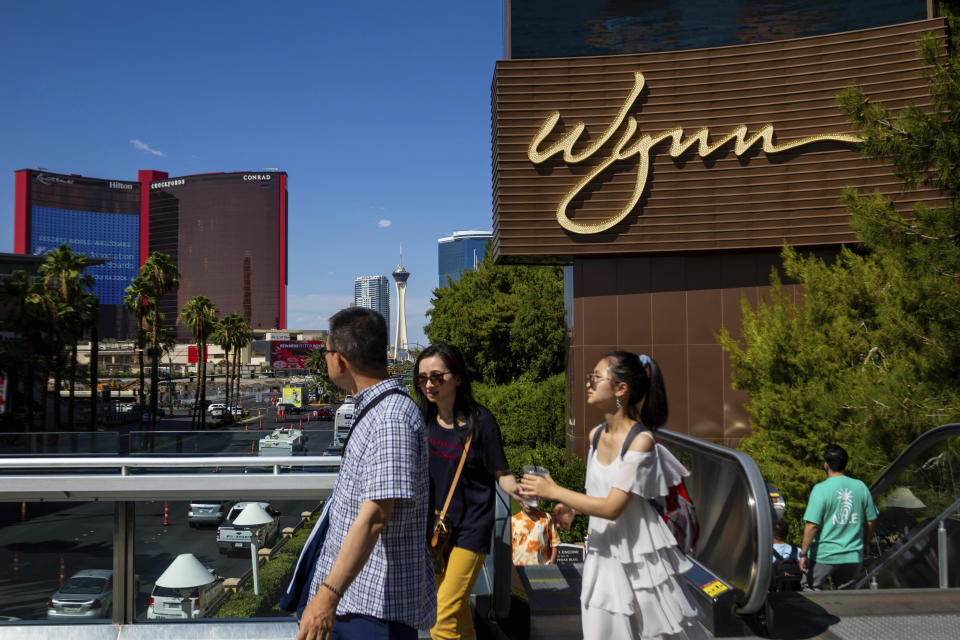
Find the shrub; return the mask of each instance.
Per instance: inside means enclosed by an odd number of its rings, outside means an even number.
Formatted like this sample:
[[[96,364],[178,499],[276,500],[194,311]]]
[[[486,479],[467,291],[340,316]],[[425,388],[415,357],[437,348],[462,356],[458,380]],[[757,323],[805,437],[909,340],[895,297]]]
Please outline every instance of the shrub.
[[[478,402],[490,410],[500,425],[505,445],[534,447],[543,444],[563,447],[565,438],[564,427],[566,419],[565,374],[556,374],[542,381],[522,379],[510,383],[499,385],[476,383],[474,389]]]

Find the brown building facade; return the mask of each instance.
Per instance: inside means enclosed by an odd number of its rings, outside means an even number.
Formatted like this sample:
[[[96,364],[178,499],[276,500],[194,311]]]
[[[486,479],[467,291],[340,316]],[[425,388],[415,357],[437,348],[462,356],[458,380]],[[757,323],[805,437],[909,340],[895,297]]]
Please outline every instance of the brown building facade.
[[[843,187],[884,194],[906,212],[917,202],[945,203],[943,194],[922,190],[907,192],[888,166],[859,154],[856,138],[836,104],[835,96],[854,81],[872,98],[896,109],[908,103],[929,104],[914,43],[922,32],[944,32],[944,20],[933,19],[849,32],[753,44],[668,52],[565,58],[508,59],[498,62],[493,83],[494,242],[497,259],[506,262],[548,262],[572,265],[572,337],[568,361],[568,446],[578,455],[585,455],[585,434],[601,417],[585,405],[582,379],[604,353],[615,348],[648,353],[663,366],[671,406],[670,429],[732,445],[749,432],[744,396],[731,389],[729,364],[714,336],[723,326],[738,335],[742,297],[755,304],[765,293],[784,243],[829,255],[854,238],[840,197]]]

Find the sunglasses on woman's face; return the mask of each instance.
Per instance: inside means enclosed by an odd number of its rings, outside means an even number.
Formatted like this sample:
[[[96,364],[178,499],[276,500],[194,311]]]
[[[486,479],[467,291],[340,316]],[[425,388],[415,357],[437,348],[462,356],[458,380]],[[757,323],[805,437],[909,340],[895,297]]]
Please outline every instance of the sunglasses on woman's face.
[[[421,386],[425,386],[428,381],[435,386],[439,386],[443,384],[445,380],[444,376],[452,372],[446,371],[448,372],[433,372],[429,374],[418,374],[414,379],[417,385]]]

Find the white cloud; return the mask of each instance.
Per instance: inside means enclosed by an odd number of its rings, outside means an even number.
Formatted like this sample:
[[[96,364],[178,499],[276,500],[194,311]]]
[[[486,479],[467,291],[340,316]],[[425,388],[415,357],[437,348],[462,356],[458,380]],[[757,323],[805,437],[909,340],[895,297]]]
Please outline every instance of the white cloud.
[[[150,153],[154,155],[162,157],[166,157],[166,154],[158,150],[151,148],[148,144],[141,141],[137,139],[131,139],[130,142],[136,149]]]
[[[390,220],[386,219],[380,219],[378,223],[378,227],[383,228],[390,227],[392,223]]]

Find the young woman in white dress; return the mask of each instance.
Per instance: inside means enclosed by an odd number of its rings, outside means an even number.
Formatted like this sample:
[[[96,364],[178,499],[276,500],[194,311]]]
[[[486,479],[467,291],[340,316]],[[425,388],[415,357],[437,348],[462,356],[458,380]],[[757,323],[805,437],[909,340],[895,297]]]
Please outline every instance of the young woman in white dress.
[[[584,564],[581,598],[583,635],[588,640],[707,638],[698,622],[699,610],[684,586],[680,575],[692,565],[677,547],[675,538],[648,499],[663,496],[689,472],[665,447],[656,443],[653,430],[666,422],[668,410],[663,380],[657,364],[647,356],[618,351],[604,356],[587,377],[587,403],[602,411],[606,421],[590,431],[585,495],[557,486],[550,477],[524,476],[520,493],[562,502],[590,516],[587,552]],[[627,434],[637,421],[649,429],[639,433],[621,458],[621,451]],[[597,428],[602,431],[596,449],[592,445]]]

